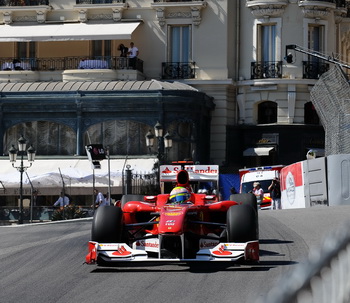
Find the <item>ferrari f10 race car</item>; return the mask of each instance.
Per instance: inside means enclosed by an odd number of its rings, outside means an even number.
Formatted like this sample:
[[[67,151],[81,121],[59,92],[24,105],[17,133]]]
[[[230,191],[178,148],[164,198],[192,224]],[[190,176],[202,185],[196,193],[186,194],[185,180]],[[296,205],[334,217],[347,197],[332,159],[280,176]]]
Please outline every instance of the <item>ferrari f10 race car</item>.
[[[181,262],[202,261],[259,262],[258,217],[256,198],[252,193],[231,195],[229,200],[219,201],[219,194],[209,193],[199,190],[195,193],[193,189],[193,183],[196,178],[202,182],[211,166],[201,169],[204,165],[183,166],[181,167],[167,166],[161,166],[161,171],[169,176],[174,175],[176,184],[173,190],[169,193],[162,193],[154,196],[124,195],[119,206],[103,206],[98,208],[93,217],[91,236],[88,246],[88,252],[86,259],[86,264],[96,264],[100,266],[112,266],[124,262]],[[214,173],[218,176],[218,168]],[[169,177],[167,181],[173,179]]]

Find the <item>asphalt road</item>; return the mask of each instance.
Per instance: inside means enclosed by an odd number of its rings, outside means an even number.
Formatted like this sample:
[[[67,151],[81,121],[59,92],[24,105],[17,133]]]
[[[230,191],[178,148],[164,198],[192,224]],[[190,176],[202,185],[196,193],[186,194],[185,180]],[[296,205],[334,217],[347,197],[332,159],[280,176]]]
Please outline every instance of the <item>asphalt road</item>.
[[[350,206],[338,206],[336,207],[318,207],[310,209],[272,211],[260,211],[260,220],[261,259],[260,264],[252,266],[239,266],[225,267],[210,264],[191,267],[183,265],[168,265],[153,267],[102,268],[83,264],[87,250],[87,242],[90,236],[91,220],[48,224],[0,227],[0,303],[25,302],[35,303],[46,302],[121,302],[125,303],[190,302],[249,302],[253,302],[262,297],[274,286],[278,283],[283,275],[297,264],[304,261],[310,249],[319,247],[330,230],[341,227],[345,220],[350,220]]]

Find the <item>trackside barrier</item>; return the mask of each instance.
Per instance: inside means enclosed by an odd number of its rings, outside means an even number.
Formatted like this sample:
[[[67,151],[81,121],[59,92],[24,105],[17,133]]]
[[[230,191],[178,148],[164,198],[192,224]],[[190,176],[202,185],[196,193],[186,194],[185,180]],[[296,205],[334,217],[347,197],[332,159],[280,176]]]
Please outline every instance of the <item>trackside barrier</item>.
[[[324,241],[321,249],[312,249],[309,254],[306,262],[302,262],[293,269],[290,273],[283,277],[274,288],[272,288],[265,298],[256,302],[257,303],[341,303],[350,302],[350,222],[348,222],[328,236]]]

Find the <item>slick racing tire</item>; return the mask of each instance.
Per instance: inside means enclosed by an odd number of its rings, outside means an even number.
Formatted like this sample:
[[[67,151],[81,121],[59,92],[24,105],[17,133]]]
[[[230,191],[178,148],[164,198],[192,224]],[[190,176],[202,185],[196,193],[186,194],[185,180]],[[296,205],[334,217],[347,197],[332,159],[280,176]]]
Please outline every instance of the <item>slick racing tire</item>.
[[[93,218],[91,234],[91,240],[101,243],[120,243],[122,238],[122,230],[123,232],[122,223],[122,211],[120,207],[108,206],[100,206],[96,211]]]
[[[128,195],[123,195],[121,199],[121,208],[123,209],[124,206],[127,202],[132,201],[144,201],[144,195],[130,194],[126,194]]]
[[[244,193],[240,194],[234,194],[230,195],[230,201],[232,201],[239,202],[243,204],[247,204],[251,205],[257,212],[257,202],[256,197],[254,194],[250,193]]]
[[[254,240],[258,240],[258,234],[257,217],[257,213],[251,206],[246,204],[236,205],[230,207],[227,212],[227,242],[235,242],[242,243]]]

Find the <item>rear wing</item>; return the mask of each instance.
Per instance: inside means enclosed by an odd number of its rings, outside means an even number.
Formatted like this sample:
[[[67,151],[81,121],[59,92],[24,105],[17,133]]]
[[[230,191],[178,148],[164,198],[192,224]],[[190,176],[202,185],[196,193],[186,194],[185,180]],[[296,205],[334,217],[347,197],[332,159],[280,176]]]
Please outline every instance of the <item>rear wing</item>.
[[[218,190],[219,186],[219,165],[183,165],[185,166],[177,165],[160,165],[160,178],[162,193],[164,189],[164,183],[171,183],[177,181],[177,176],[178,172],[182,169],[186,170],[188,172],[189,178],[190,183],[211,182],[215,183],[215,186]]]

